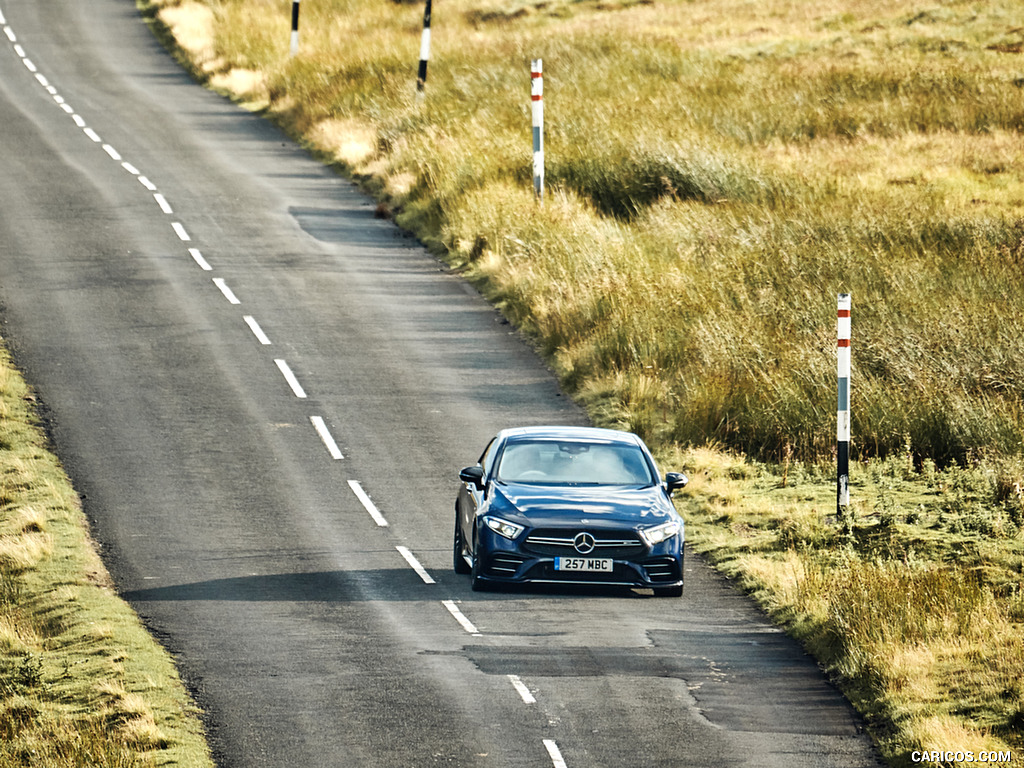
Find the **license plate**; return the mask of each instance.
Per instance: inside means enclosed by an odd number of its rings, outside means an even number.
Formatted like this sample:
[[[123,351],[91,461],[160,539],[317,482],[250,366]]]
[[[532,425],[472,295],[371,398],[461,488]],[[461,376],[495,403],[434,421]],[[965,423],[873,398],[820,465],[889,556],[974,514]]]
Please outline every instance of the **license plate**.
[[[613,559],[595,558],[561,557],[555,558],[555,571],[582,571],[613,572]]]

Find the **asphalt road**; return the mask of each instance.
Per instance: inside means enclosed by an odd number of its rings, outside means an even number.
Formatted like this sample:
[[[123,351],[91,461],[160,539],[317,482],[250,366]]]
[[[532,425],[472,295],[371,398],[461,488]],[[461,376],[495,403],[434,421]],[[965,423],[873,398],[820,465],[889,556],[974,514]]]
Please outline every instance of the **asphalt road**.
[[[206,713],[212,747],[220,766],[546,766],[580,768],[635,766],[873,766],[878,760],[850,709],[801,650],[695,556],[688,559],[686,594],[680,601],[619,592],[555,590],[476,594],[450,568],[456,476],[498,428],[516,424],[584,422],[533,352],[474,291],[388,222],[373,218],[373,204],[259,119],[193,84],[154,41],[129,0],[0,0],[0,298],[3,335],[41,396],[58,451],[78,488],[118,587],[170,650]]]

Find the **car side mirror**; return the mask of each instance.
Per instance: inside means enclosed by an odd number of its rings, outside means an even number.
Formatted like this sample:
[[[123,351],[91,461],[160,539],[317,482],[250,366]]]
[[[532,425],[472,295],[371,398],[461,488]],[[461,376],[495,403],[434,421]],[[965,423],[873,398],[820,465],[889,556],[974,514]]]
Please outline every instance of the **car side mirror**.
[[[665,481],[667,490],[670,494],[675,491],[684,488],[688,483],[689,479],[685,474],[677,472],[668,472],[665,477]]]
[[[479,490],[484,490],[484,472],[482,466],[477,465],[462,469],[459,474],[460,480],[464,482],[472,485]]]

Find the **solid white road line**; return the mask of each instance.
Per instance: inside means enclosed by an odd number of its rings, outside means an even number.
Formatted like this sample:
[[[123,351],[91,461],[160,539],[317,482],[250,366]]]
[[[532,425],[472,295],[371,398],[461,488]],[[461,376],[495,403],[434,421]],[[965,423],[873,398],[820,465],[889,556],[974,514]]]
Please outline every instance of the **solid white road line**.
[[[463,628],[468,633],[474,636],[481,636],[480,632],[462,612],[452,600],[443,600],[442,604]]]
[[[241,302],[226,283],[224,278],[213,278],[214,283],[230,303],[234,305],[240,304]]]
[[[275,363],[281,372],[290,387],[297,398],[306,398],[307,396],[297,379],[285,360],[281,359],[275,359]]]
[[[413,569],[425,584],[433,584],[437,582],[430,576],[409,549],[403,546],[396,546],[396,549]]]
[[[357,481],[349,480],[348,484],[363,506],[379,527],[388,527],[388,522],[379,511]]]
[[[259,325],[255,318],[249,315],[245,315],[243,318],[247,325],[262,345],[272,345],[270,340]]]
[[[336,460],[340,460],[344,458],[343,454],[338,447],[323,418],[319,416],[311,416],[310,420],[327,449],[332,458]]]
[[[517,675],[509,674],[508,677],[512,685],[522,699],[527,704],[533,704],[537,702],[535,698],[528,688]]]
[[[205,271],[212,271],[212,266],[207,262],[198,249],[194,248],[189,248],[189,253],[201,269]]]
[[[172,227],[177,235],[182,241],[187,242],[191,240],[189,235],[183,226],[180,222],[173,222]],[[141,182],[144,177],[140,177]]]
[[[567,764],[562,756],[558,747],[555,741],[550,739],[544,739],[543,743],[548,752],[553,764],[554,768],[567,768]]]

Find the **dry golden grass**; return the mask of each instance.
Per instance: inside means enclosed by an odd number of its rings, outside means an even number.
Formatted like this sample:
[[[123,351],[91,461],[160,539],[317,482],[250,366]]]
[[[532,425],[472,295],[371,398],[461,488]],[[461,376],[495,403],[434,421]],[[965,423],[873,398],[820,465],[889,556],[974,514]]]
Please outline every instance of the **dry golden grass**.
[[[215,20],[213,11],[205,3],[185,1],[179,4],[166,3],[159,11],[157,18],[171,30],[178,43],[188,54],[191,60],[205,71],[215,71],[218,58],[215,48],[214,29]]]
[[[342,119],[328,118],[317,123],[312,129],[308,137],[312,144],[320,151],[325,153],[335,161],[353,169],[363,169],[365,163],[378,152],[376,127],[366,121],[349,118]]]
[[[1004,130],[966,140],[963,135],[949,132],[917,133],[892,137],[864,136],[848,139],[827,138],[798,145],[773,143],[760,150],[763,160],[774,165],[783,173],[810,177],[823,175],[834,178],[844,195],[878,194],[895,185],[911,184],[931,187],[952,213],[960,213],[966,206],[986,205],[1003,208],[1014,215],[1024,202],[1024,179],[1014,175],[1003,178],[995,186],[992,180],[1006,169],[1024,167],[1024,148],[1019,135]]]

